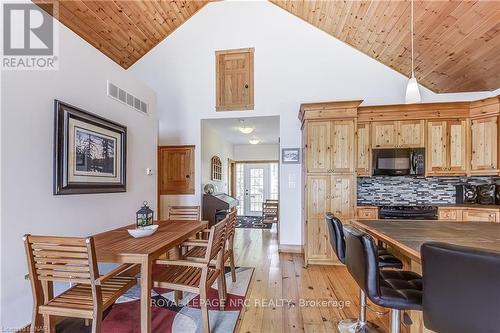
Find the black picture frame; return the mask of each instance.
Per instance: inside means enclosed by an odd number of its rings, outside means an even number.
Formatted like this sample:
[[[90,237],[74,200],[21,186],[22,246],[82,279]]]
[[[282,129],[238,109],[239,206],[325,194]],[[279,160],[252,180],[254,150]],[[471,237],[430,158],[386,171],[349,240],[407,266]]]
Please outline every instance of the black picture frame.
[[[127,131],[126,127],[56,99],[54,103],[54,135],[53,178],[53,195],[84,194],[126,192]],[[70,169],[69,161],[75,161],[75,174],[77,171],[77,165],[82,166],[82,158],[75,153],[74,157],[70,156],[70,130],[71,126],[77,131],[88,131],[88,135],[102,139],[101,143],[108,140],[114,154],[105,153],[106,168],[113,170],[113,177],[99,175],[98,171],[90,175],[80,176],[71,174],[73,169]],[[98,130],[89,130],[71,125],[75,122]],[[112,133],[115,141],[106,139],[106,135],[97,131],[101,129],[106,133]],[[70,179],[80,177],[90,181]],[[76,147],[77,142],[76,136],[73,142]],[[106,141],[106,152],[109,145]],[[93,156],[90,161],[96,161]],[[98,181],[97,176],[103,178]],[[101,158],[100,163],[105,164]]]
[[[282,164],[299,164],[300,162],[300,148],[282,148],[282,157],[281,155],[282,160]]]

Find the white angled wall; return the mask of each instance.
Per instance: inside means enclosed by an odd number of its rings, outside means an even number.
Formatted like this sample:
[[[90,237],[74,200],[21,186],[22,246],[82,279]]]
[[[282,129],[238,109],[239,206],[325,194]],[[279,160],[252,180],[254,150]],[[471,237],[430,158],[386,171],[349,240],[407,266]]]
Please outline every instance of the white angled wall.
[[[211,183],[217,186],[217,191],[220,192],[228,193],[228,159],[234,159],[233,148],[233,144],[224,138],[223,133],[215,129],[205,122],[202,122],[201,163],[201,174],[202,180],[201,184],[202,186],[208,183]],[[221,159],[222,165],[222,181],[211,181],[211,158],[216,155]]]
[[[32,71],[2,72],[1,105],[2,202],[1,217],[1,330],[5,331],[22,326],[31,321],[31,294],[29,282],[23,279],[27,269],[22,237],[25,233],[53,235],[85,236],[133,223],[136,212],[144,200],[149,201],[154,210],[156,206],[156,176],[146,176],[145,168],[156,168],[157,124],[155,93],[74,33],[62,26],[59,30],[60,36],[60,66],[58,71]],[[54,99],[61,100],[127,126],[128,133],[127,152],[127,193],[56,196],[52,195]],[[146,116],[106,96],[106,83],[107,79],[148,102],[151,114]]]
[[[300,147],[301,138],[300,125],[297,116],[300,104],[306,102],[364,99],[366,104],[403,103],[407,78],[270,3],[262,1],[222,1],[210,3],[146,55],[131,68],[132,72],[158,91],[159,139],[162,144],[194,144],[200,146],[200,119],[266,116],[280,115],[280,144],[282,148]],[[255,47],[255,110],[240,112],[215,112],[215,50]],[[280,171],[281,215],[280,241],[284,244],[302,244],[301,207],[301,165],[282,165]],[[437,95],[423,88],[424,101],[459,99],[471,99],[490,96],[490,93],[459,95]],[[195,195],[172,197],[172,202],[199,203],[201,195],[201,186],[197,186]],[[196,155],[197,184],[201,184],[200,171],[201,157],[199,148]]]

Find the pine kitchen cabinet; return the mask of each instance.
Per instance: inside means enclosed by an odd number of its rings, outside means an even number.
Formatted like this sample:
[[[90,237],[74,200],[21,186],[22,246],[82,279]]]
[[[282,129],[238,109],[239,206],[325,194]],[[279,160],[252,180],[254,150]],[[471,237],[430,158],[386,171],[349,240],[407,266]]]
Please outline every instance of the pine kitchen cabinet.
[[[427,175],[432,176],[452,176],[465,175],[467,171],[467,124],[467,120],[445,120],[441,121],[427,121],[427,128],[426,166],[427,170]]]
[[[425,135],[424,120],[409,120],[405,121],[396,121],[372,122],[372,148],[413,148],[424,147],[425,143]]]

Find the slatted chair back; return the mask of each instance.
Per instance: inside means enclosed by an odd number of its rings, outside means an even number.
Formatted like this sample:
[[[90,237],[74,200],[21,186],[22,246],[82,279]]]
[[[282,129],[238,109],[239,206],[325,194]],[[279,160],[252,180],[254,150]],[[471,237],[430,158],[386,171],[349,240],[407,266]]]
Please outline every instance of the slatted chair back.
[[[201,219],[200,212],[200,206],[169,206],[168,212],[168,216],[169,220],[194,220],[198,221]]]
[[[25,249],[28,261],[28,267],[35,304],[41,304],[43,300],[46,304],[50,299],[47,298],[47,293],[43,293],[43,286],[50,282],[64,282],[90,285],[95,299],[100,297],[100,287],[95,285],[95,280],[99,278],[93,238],[58,237],[25,235],[23,239],[25,244]]]
[[[226,240],[226,230],[229,219],[229,215],[226,218],[211,227],[207,250],[206,252],[205,259],[209,262],[217,256],[224,248]]]
[[[226,239],[230,240],[234,237],[236,224],[237,224],[237,210],[232,210],[228,215],[228,220],[226,232]]]

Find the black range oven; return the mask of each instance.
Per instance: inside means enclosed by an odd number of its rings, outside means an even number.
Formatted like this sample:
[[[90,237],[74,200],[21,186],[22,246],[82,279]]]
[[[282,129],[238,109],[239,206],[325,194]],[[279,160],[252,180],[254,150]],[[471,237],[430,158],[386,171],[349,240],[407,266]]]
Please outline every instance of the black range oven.
[[[438,220],[438,208],[435,206],[382,206],[379,210],[379,219],[399,219],[422,220]]]

